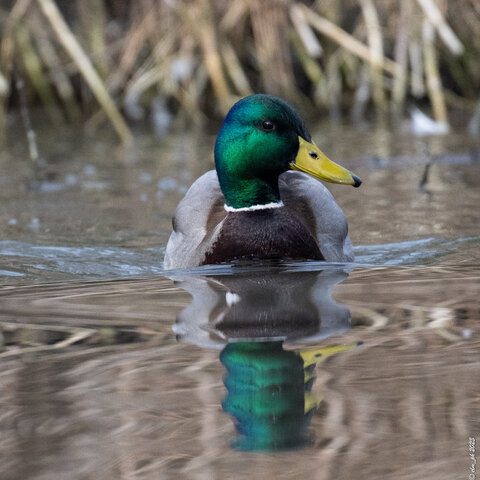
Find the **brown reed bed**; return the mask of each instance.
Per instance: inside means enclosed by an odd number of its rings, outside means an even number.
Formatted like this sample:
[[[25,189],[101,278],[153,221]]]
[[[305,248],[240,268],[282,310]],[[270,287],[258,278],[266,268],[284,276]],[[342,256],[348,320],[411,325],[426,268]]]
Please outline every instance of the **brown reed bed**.
[[[28,104],[41,104],[51,122],[90,120],[90,125],[109,120],[123,141],[128,142],[131,136],[125,117],[132,123],[152,115],[163,127],[170,122],[203,124],[207,117],[222,116],[236,99],[254,92],[266,92],[282,96],[314,115],[328,112],[332,118],[348,115],[357,123],[370,111],[383,120],[388,113],[400,119],[410,101],[428,103],[436,121],[447,122],[451,109],[460,109],[473,117],[471,125],[480,124],[479,90],[480,82],[480,3],[476,0],[340,0],[297,1],[293,0],[124,0],[10,0],[0,5],[0,123],[8,110],[19,104],[14,80],[23,80]]]

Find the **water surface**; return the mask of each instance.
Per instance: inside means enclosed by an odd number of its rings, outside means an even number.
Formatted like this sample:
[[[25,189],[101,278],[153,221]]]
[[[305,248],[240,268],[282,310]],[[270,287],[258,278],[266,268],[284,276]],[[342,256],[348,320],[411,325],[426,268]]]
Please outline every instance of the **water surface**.
[[[480,318],[479,144],[460,134],[427,140],[381,130],[354,131],[347,128],[322,126],[313,137],[332,159],[355,171],[365,182],[359,190],[335,185],[331,189],[348,218],[356,256],[356,264],[338,265],[315,262],[274,262],[267,264],[204,267],[188,271],[163,271],[162,262],[173,210],[192,181],[212,166],[212,136],[197,131],[160,138],[139,132],[135,148],[125,151],[106,140],[82,137],[73,132],[38,130],[41,164],[29,163],[22,137],[11,137],[0,155],[0,362],[0,442],[2,479],[226,478],[413,479],[469,478],[468,439],[480,433]],[[428,181],[420,187],[428,163]]]

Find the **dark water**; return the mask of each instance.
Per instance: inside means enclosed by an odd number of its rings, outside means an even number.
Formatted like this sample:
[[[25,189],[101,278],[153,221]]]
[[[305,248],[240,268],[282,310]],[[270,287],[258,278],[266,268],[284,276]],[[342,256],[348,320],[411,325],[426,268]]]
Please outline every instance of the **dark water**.
[[[36,167],[29,162],[22,137],[10,137],[0,157],[0,407],[0,479],[236,478],[403,479],[468,478],[473,462],[468,443],[480,433],[480,238],[478,142],[457,134],[426,140],[381,130],[358,132],[338,127],[319,128],[314,138],[330,157],[354,171],[365,181],[360,190],[338,186],[330,188],[347,215],[356,255],[356,264],[338,265],[310,262],[204,267],[190,271],[163,272],[162,261],[174,208],[192,181],[212,166],[211,148],[214,138],[198,131],[159,139],[138,133],[136,147],[126,152],[110,143],[68,132],[37,131],[43,161]],[[428,182],[419,187],[429,161]]]

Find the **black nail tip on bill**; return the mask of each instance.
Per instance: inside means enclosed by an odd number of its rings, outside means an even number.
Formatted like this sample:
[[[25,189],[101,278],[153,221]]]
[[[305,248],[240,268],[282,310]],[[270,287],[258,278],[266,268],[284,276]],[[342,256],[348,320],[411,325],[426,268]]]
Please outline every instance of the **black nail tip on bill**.
[[[354,181],[355,182],[353,186],[355,187],[353,188],[358,188],[362,183],[361,179],[355,175],[352,175],[352,177]]]

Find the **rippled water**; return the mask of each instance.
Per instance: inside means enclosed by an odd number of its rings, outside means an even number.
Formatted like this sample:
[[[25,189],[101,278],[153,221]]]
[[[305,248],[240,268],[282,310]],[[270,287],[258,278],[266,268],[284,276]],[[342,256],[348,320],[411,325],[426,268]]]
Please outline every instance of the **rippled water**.
[[[357,132],[341,127],[320,127],[314,137],[330,157],[359,174],[364,182],[360,190],[337,186],[330,188],[347,215],[356,257],[355,264],[327,264],[320,262],[277,262],[204,267],[186,271],[163,271],[162,262],[173,210],[192,181],[212,166],[211,149],[214,137],[198,132],[158,139],[139,132],[135,148],[125,152],[106,140],[86,139],[73,132],[38,130],[41,164],[34,166],[28,161],[22,137],[11,137],[0,155],[0,400],[0,479],[220,478],[419,479],[469,478],[471,464],[468,439],[480,437],[480,313],[479,144],[462,134],[426,140],[380,130]],[[431,163],[426,184],[419,188],[427,163]]]

